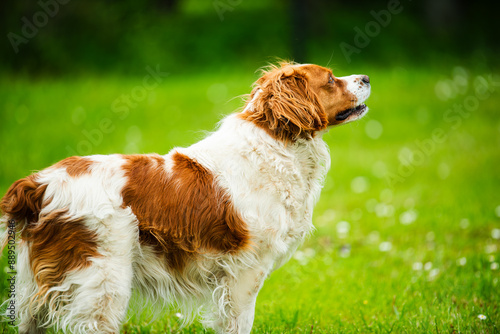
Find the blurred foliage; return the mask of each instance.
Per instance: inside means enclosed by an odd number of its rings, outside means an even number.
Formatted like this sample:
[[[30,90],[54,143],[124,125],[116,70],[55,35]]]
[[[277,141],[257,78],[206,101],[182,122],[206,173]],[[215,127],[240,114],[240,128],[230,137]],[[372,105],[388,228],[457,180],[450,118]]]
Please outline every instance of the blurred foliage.
[[[111,71],[138,74],[148,64],[161,64],[176,71],[216,70],[221,67],[244,66],[253,69],[277,58],[296,58],[297,46],[305,50],[304,61],[326,63],[332,55],[336,64],[343,65],[346,61],[339,46],[343,42],[353,45],[357,27],[364,32],[366,23],[375,20],[372,13],[387,9],[392,1],[359,1],[347,2],[322,0],[308,3],[302,15],[293,15],[292,0],[267,1],[261,0],[178,0],[169,5],[170,1],[152,0],[145,1],[59,0],[66,5],[53,0],[22,0],[18,1],[5,1],[0,4],[0,27],[6,36],[0,51],[1,66],[4,70],[34,74],[53,73],[61,75],[72,73]],[[404,63],[419,63],[450,59],[470,59],[474,62],[492,63],[499,47],[494,13],[482,2],[468,2],[455,0],[425,1],[413,1],[401,0],[401,13],[392,16],[389,24],[372,37],[362,54],[354,54],[351,59],[388,66]],[[19,44],[19,52],[15,53],[8,36],[9,32],[21,36],[26,22],[40,22],[40,27],[32,26],[37,33],[25,43]],[[52,18],[49,14],[44,25],[43,13],[53,11]]]

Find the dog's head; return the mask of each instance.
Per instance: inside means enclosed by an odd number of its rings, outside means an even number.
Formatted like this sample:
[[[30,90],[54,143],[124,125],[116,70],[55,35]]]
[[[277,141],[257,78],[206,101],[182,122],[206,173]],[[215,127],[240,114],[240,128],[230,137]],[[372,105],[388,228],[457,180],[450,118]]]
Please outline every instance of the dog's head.
[[[315,132],[326,129],[328,127],[347,123],[361,118],[367,113],[368,107],[363,103],[370,96],[370,86],[369,77],[365,75],[354,75],[336,78],[330,69],[316,65],[306,64],[282,63],[278,66],[273,66],[263,71],[263,75],[257,82],[244,111],[241,116],[255,123],[266,130],[277,139],[285,141],[294,141],[299,138],[311,138]]]

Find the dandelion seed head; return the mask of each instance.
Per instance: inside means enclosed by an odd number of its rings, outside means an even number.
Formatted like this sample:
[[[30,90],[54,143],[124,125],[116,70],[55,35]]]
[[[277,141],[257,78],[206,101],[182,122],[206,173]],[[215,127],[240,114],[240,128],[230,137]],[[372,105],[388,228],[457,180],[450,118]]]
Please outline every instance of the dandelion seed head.
[[[493,239],[500,239],[500,229],[495,228],[495,229],[492,230],[491,235]]]
[[[314,257],[316,253],[316,251],[312,248],[306,248],[304,251],[305,256],[311,258],[309,257]]]
[[[368,121],[365,125],[365,131],[368,137],[375,140],[379,138],[382,135],[383,131],[383,127],[381,123],[373,119]]]
[[[350,223],[346,221],[341,221],[337,223],[336,227],[339,238],[346,238],[350,230]]]
[[[357,176],[359,177],[355,177],[351,182],[351,190],[355,193],[362,193],[368,190],[369,186],[369,183],[367,178],[362,176]]]
[[[295,252],[293,256],[295,260],[296,260],[302,265],[306,265],[308,262],[308,260],[303,251],[301,251],[299,250]]]
[[[294,254],[294,259],[298,261],[300,265],[302,265],[304,266],[308,264],[311,259],[316,253],[316,251],[315,250],[311,248],[308,248],[303,251],[299,250]]]
[[[399,217],[400,223],[404,225],[408,225],[412,223],[416,220],[418,215],[416,210],[412,209],[402,212]]]
[[[379,250],[382,252],[387,252],[391,250],[392,248],[392,243],[388,241],[387,241],[380,243],[379,248]]]
[[[368,236],[368,242],[374,244],[378,242],[380,238],[380,233],[377,231],[372,231]]]
[[[436,268],[432,269],[429,273],[429,275],[428,280],[432,281],[433,280],[439,275],[440,270]]]
[[[427,262],[424,264],[424,268],[427,272],[428,271],[432,269],[432,262]]]
[[[467,262],[467,259],[464,257],[462,257],[457,260],[457,265],[461,266],[465,266]]]
[[[495,244],[490,244],[485,246],[485,253],[489,254],[494,253],[497,251],[497,245]]]
[[[394,215],[394,211],[395,211],[393,206],[383,203],[378,203],[375,207],[375,212],[378,218],[379,217],[391,217]]]

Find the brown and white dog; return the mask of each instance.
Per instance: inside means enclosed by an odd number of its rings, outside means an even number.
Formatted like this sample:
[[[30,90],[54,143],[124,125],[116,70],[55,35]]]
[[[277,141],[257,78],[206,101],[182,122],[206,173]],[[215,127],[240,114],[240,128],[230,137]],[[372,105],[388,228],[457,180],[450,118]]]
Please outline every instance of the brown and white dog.
[[[201,141],[187,148],[175,148],[168,154],[90,156],[67,158],[46,169],[15,182],[0,202],[4,224],[14,220],[21,239],[18,248],[17,304],[20,333],[42,333],[49,327],[71,333],[119,333],[134,288],[158,305],[177,305],[188,320],[200,314],[204,324],[220,333],[250,333],[253,322],[256,297],[266,277],[286,262],[312,228],[312,213],[330,164],[329,150],[321,137],[329,128],[361,118],[368,110],[364,103],[370,93],[369,78],[363,74],[336,78],[329,69],[315,65],[284,63],[267,69],[256,83],[243,111],[227,116],[216,131]]]

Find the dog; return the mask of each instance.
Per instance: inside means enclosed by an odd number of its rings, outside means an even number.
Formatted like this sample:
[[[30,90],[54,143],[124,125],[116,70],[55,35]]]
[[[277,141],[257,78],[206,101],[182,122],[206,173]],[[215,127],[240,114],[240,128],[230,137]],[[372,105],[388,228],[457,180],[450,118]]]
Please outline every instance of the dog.
[[[14,224],[21,240],[18,246],[17,307],[20,333],[44,333],[46,328],[75,333],[118,333],[126,315],[132,291],[136,290],[156,305],[179,307],[187,323],[198,316],[204,325],[220,333],[250,333],[253,323],[257,294],[270,273],[283,265],[312,230],[313,207],[318,199],[330,162],[329,150],[322,137],[330,128],[359,119],[369,111],[365,103],[371,89],[369,77],[363,74],[336,78],[330,69],[316,65],[283,62],[265,69],[247,99],[243,110],[225,117],[216,131],[188,148],[174,148],[167,154],[73,156],[15,182],[0,202],[3,224]],[[4,231],[4,246],[8,236]]]

